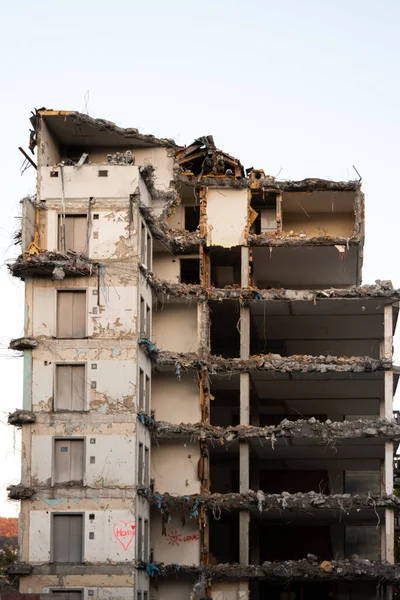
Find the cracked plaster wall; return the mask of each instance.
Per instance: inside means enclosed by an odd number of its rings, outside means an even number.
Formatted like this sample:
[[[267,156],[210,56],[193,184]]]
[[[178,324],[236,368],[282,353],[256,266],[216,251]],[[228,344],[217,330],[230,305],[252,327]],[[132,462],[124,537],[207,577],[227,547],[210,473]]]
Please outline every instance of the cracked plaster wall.
[[[95,198],[90,207],[91,214],[89,226],[89,244],[86,252],[89,258],[95,260],[132,260],[136,257],[137,229],[134,222],[129,223],[129,200],[119,201],[96,201]],[[58,220],[61,209],[61,203],[52,202],[45,204],[48,208],[44,217],[42,243],[47,250],[53,251],[58,249]],[[88,215],[88,200],[66,203],[66,215]],[[94,214],[98,215],[97,219],[92,218]]]
[[[33,290],[33,304],[28,304],[29,317],[32,329],[32,336],[37,337],[44,336],[48,338],[55,337],[57,332],[57,290],[71,291],[75,290],[86,290],[86,327],[87,335],[104,339],[122,339],[135,337],[137,328],[137,297],[131,286],[124,286],[107,279],[100,286],[100,306],[98,306],[97,283],[97,278],[90,278],[82,277],[59,281],[45,280],[36,281]],[[77,340],[76,345],[82,343]],[[97,295],[92,295],[94,290]]]
[[[69,575],[59,578],[55,575],[50,575],[46,576],[46,587],[43,587],[43,576],[30,575],[32,576],[22,578],[20,582],[20,589],[21,593],[45,593],[50,592],[54,589],[65,588],[79,589],[84,588],[82,594],[83,600],[93,599],[98,600],[132,600],[132,596],[133,576],[121,575],[88,575],[84,576],[74,575]],[[93,595],[89,596],[89,589],[93,591]]]
[[[96,350],[72,349],[59,349],[54,343],[46,350],[35,350],[33,364],[32,405],[33,410],[38,411],[52,412],[55,393],[56,365],[71,364],[86,364],[86,403],[86,407],[91,410],[106,414],[130,411],[135,408],[136,394],[136,361],[135,352],[129,352],[133,356],[124,358],[128,352],[128,348],[124,348],[124,354],[118,345],[108,349],[108,360],[96,360]],[[64,415],[59,415],[62,420]]]
[[[135,486],[136,435],[102,435],[96,436],[91,434],[85,435],[68,437],[67,439],[84,439],[84,474],[83,485],[93,487],[131,487]],[[32,435],[31,462],[31,486],[47,486],[51,484],[52,474],[52,467],[54,452],[54,438],[50,435]]]

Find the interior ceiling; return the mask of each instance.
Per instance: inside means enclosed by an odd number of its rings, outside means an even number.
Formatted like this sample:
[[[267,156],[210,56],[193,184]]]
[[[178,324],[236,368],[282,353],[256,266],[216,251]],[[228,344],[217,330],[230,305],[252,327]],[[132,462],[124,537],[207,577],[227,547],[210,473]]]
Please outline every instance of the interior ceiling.
[[[300,439],[288,438],[276,440],[272,448],[270,440],[263,445],[260,437],[248,440],[251,451],[251,457],[261,460],[274,461],[301,460],[311,461],[318,460],[334,460],[365,459],[369,461],[376,459],[384,459],[385,453],[385,440],[377,438],[342,440],[336,440],[329,444],[325,441],[313,439]],[[226,455],[230,454],[238,457],[239,451],[239,445],[237,440],[233,442],[222,444],[209,441],[210,455]],[[311,464],[309,468],[315,468]]]
[[[315,191],[311,192],[282,192],[282,210],[286,213],[298,213],[306,211],[308,213],[326,213],[330,212],[341,213],[353,213],[356,194],[354,191]]]
[[[260,289],[272,287],[294,289],[312,289],[338,287],[344,287],[356,284],[358,279],[358,246],[352,245],[343,253],[339,252],[335,246],[324,246],[280,247],[274,248],[252,247],[254,285]]]
[[[113,124],[103,125],[101,120],[96,120],[85,122],[81,121],[72,113],[71,115],[59,114],[42,116],[48,128],[60,145],[71,146],[84,146],[88,145],[99,148],[104,147],[128,148],[137,147],[151,147],[164,145],[158,139],[151,135],[143,136],[133,129],[128,129],[112,128]],[[97,127],[93,124],[97,122]]]
[[[306,522],[309,526],[311,518],[313,526],[331,525],[337,520],[344,524],[349,524],[353,523],[360,525],[364,524],[367,526],[376,526],[377,522],[377,515],[372,506],[370,509],[353,509],[348,513],[340,509],[332,510],[317,509],[311,510],[295,510],[291,511],[279,510],[270,510],[266,512],[260,512],[257,507],[250,509],[251,520],[256,521],[267,522],[272,525],[275,523],[280,525],[284,522],[290,522],[290,526],[302,525]],[[385,509],[378,509],[382,517]]]

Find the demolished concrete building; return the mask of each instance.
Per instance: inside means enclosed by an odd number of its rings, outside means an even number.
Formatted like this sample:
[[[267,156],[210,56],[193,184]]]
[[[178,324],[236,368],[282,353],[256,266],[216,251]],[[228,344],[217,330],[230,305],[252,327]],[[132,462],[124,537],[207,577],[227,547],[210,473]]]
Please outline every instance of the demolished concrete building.
[[[393,460],[400,438],[400,426],[393,417],[392,402],[399,375],[392,363],[392,347],[400,294],[387,280],[361,286],[364,233],[364,202],[359,181],[337,182],[315,179],[281,182],[257,169],[244,170],[239,160],[218,149],[211,136],[201,137],[186,147],[75,112],[42,109],[33,113],[30,148],[37,149],[37,196],[23,200],[22,255],[9,266],[12,273],[26,282],[26,318],[24,335],[9,346],[24,355],[24,407],[9,416],[9,423],[22,429],[22,483],[9,487],[10,498],[21,500],[19,563],[13,567],[24,593],[66,592],[74,598],[157,600],[262,600],[389,599],[393,585],[400,581],[400,568],[394,562],[395,515],[400,501],[393,493]]]

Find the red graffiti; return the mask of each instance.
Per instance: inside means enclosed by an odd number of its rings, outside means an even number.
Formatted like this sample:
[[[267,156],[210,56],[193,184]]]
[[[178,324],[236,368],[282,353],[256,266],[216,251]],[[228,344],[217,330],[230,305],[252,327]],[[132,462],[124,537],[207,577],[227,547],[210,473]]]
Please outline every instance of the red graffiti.
[[[184,536],[176,531],[172,531],[167,537],[168,537],[168,544],[171,546],[179,546],[181,542],[182,543],[199,540],[201,535],[197,534],[196,534]]]
[[[119,542],[123,547],[125,551],[128,549],[134,537],[135,533],[135,521],[129,521],[127,522],[123,521],[119,521],[114,524],[113,532],[114,530],[114,535]]]
[[[182,538],[180,533],[179,535],[177,531],[172,531],[171,534],[168,534],[168,544],[172,546],[176,545],[179,546],[179,543],[182,542]]]

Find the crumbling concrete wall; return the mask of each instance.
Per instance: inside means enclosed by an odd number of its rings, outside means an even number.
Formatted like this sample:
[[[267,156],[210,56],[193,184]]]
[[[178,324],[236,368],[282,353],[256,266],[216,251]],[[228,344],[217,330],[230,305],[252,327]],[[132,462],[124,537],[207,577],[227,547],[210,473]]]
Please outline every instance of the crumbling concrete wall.
[[[86,335],[96,337],[115,339],[125,339],[134,337],[137,332],[137,312],[136,295],[132,293],[132,287],[121,283],[111,276],[107,276],[99,282],[96,278],[72,278],[67,281],[36,280],[33,287],[33,296],[32,301],[28,306],[28,319],[32,326],[26,330],[34,337],[41,337],[52,338],[57,336],[57,290],[64,291],[82,290],[86,291],[86,305],[87,309],[86,324]]]
[[[38,411],[52,412],[54,408],[54,401],[56,389],[56,371],[58,365],[68,364],[85,366],[85,380],[84,385],[86,392],[85,404],[86,408],[103,414],[118,413],[124,413],[135,408],[136,404],[136,390],[137,350],[133,346],[129,347],[124,343],[117,342],[104,347],[100,350],[96,347],[91,349],[86,341],[79,350],[73,341],[58,343],[46,343],[42,342],[40,348],[34,351],[33,366],[32,394],[31,399],[33,410]]]
[[[136,460],[136,441],[134,435],[106,435],[96,436],[95,432],[87,435],[58,438],[63,440],[84,439],[84,455],[83,486],[98,488],[117,487],[121,488],[134,486],[136,482],[135,472]],[[54,448],[55,438],[51,435],[38,435],[36,427],[32,427],[31,470],[31,479],[30,484],[36,487],[51,485],[56,475],[54,471]]]

